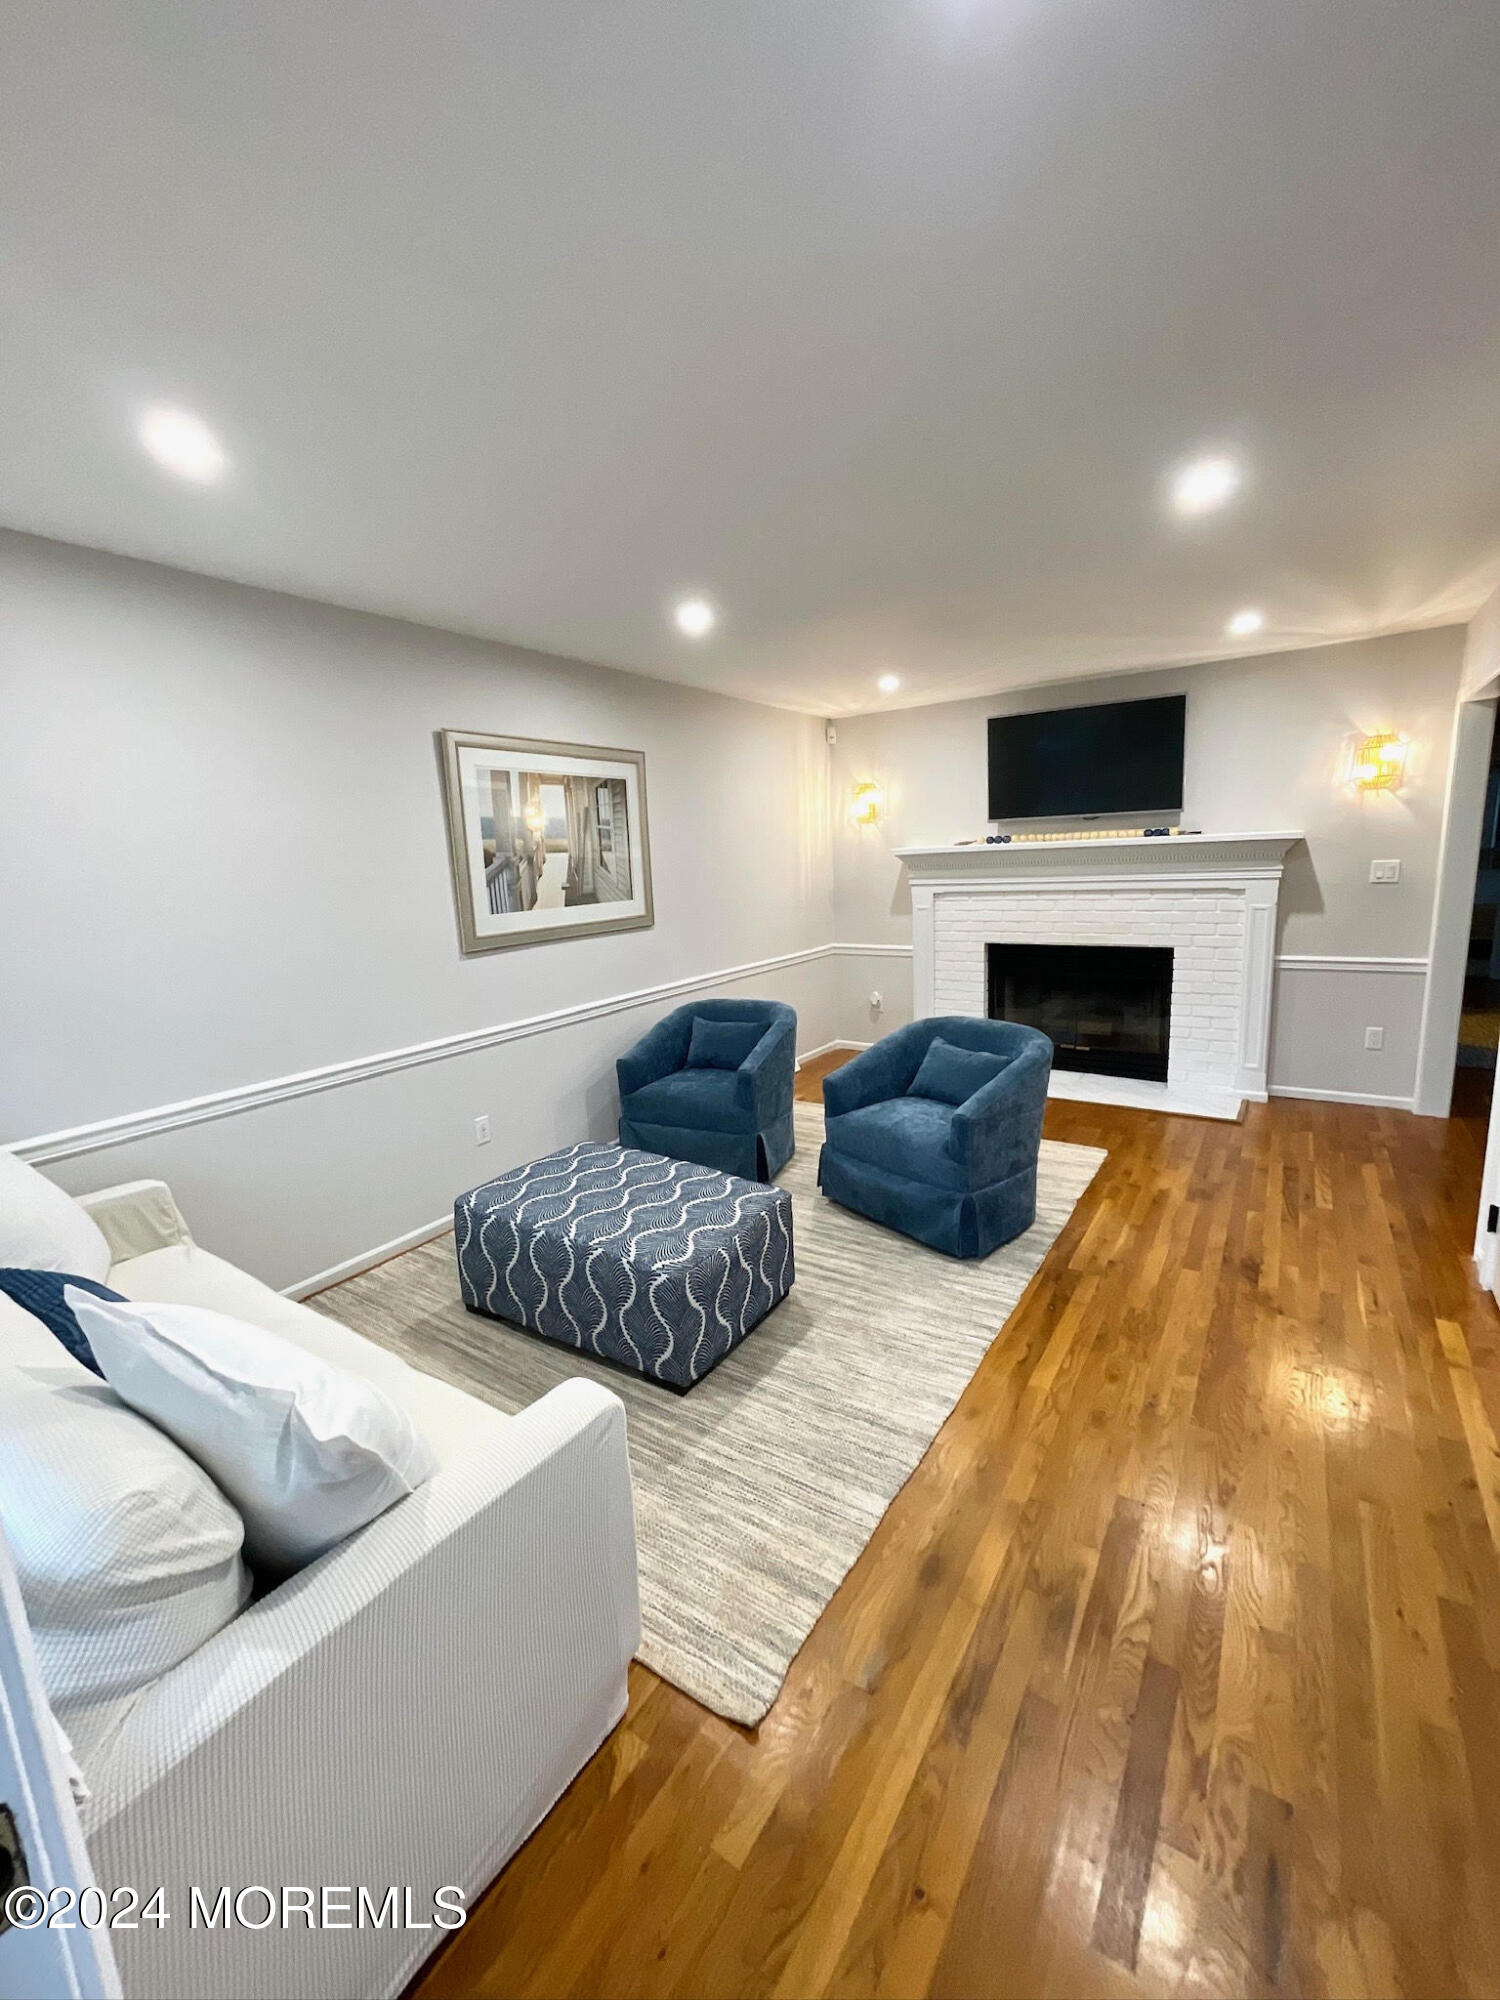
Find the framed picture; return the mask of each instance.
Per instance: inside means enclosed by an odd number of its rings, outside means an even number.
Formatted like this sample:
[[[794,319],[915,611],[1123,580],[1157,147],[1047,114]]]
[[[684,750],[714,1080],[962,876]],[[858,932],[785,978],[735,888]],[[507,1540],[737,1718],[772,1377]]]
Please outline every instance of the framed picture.
[[[647,831],[644,757],[641,752],[444,730],[438,738],[446,801],[451,859],[462,949],[465,955],[556,939],[650,926],[654,922]]]

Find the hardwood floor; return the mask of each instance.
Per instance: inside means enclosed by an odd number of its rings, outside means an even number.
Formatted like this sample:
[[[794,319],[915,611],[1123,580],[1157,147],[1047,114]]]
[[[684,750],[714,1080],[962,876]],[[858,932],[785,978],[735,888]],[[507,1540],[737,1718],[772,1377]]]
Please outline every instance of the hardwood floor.
[[[627,1717],[417,1987],[422,2000],[464,1995],[1496,1994],[1500,1976],[1500,1317],[1469,1275],[1483,1123],[1278,1100],[1232,1125],[1058,1102],[1048,1109],[1048,1135],[1109,1146],[1110,1158],[951,1418],[803,1649],[771,1714],[754,1733],[723,1722],[636,1666]]]

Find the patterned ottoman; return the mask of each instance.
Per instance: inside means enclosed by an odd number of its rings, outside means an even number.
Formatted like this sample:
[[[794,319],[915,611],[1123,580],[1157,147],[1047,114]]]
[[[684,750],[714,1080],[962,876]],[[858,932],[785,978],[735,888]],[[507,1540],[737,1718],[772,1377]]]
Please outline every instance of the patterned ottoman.
[[[522,1166],[461,1196],[455,1204],[456,1247],[462,1296],[468,1308],[520,1324],[553,1341],[617,1363],[682,1391],[691,1387],[745,1337],[786,1294],[794,1279],[791,1199],[786,1192],[700,1165],[610,1143],[582,1142]]]

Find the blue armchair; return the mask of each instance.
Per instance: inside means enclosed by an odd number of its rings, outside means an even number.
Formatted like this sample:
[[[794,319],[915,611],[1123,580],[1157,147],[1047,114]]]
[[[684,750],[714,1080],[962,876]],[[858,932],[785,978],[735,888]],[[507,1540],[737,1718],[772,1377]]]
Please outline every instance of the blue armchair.
[[[770,1181],[794,1153],[793,1084],[795,1070],[796,1014],[788,1005],[757,1000],[707,1000],[690,1003],[669,1014],[617,1063],[621,1104],[620,1143],[717,1168],[751,1180]],[[694,1022],[700,1020],[717,1027],[727,1024],[762,1030],[736,1067],[688,1065]]]
[[[832,1200],[958,1258],[983,1257],[1021,1233],[1035,1218],[1037,1165],[1053,1045],[1045,1035],[1021,1024],[966,1017],[938,1017],[914,1021],[824,1078],[826,1137],[820,1157],[818,1183]],[[907,1092],[935,1039],[1003,1061],[1003,1069],[958,1103]]]

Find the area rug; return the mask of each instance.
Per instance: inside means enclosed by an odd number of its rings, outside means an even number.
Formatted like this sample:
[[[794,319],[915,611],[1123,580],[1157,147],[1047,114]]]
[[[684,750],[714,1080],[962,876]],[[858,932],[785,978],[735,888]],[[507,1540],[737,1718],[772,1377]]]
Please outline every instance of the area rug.
[[[440,1237],[321,1294],[314,1304],[423,1368],[513,1413],[571,1374],[592,1375],[626,1403],[638,1532],[644,1663],[703,1704],[736,1722],[754,1725],[770,1707],[795,1656],[892,1501],[924,1455],[1102,1162],[1102,1149],[1050,1141],[1042,1143],[1037,1221],[1024,1235],[983,1261],[960,1263],[833,1205],[815,1187],[822,1109],[797,1105],[797,1153],[779,1179],[793,1199],[796,1283],[788,1298],[702,1382],[683,1397],[465,1310],[458,1295],[452,1238]]]

